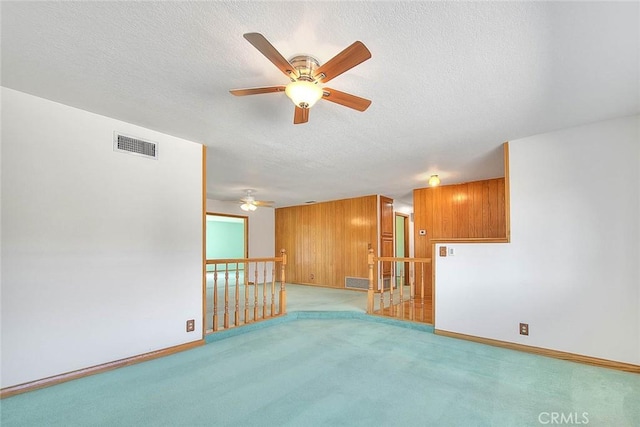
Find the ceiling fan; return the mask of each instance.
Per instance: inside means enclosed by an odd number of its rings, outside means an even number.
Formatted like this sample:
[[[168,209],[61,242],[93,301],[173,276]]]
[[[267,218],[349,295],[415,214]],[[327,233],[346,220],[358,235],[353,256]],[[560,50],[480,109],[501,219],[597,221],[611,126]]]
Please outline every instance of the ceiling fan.
[[[241,204],[240,208],[245,211],[255,211],[259,207],[272,207],[274,203],[273,201],[263,201],[255,200],[254,194],[254,190],[246,190],[246,196],[240,199]]]
[[[230,90],[231,95],[242,96],[278,92],[284,92],[295,104],[294,124],[308,123],[309,115],[309,110],[320,98],[360,111],[365,111],[372,101],[330,88],[321,86],[346,71],[365,61],[371,57],[371,53],[362,42],[356,41],[327,62],[321,65],[317,59],[309,55],[298,55],[286,60],[261,33],[245,33],[244,37],[291,80],[290,84],[284,85]]]

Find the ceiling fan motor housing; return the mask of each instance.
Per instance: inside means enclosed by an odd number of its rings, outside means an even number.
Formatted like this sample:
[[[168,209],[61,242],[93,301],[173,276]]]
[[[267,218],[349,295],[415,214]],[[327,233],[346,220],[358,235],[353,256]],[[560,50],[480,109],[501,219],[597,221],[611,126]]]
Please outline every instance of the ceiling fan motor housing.
[[[296,80],[308,81],[313,82],[314,80],[315,71],[320,65],[319,61],[315,58],[311,56],[307,55],[296,55],[289,59],[290,64],[297,70],[300,77]]]

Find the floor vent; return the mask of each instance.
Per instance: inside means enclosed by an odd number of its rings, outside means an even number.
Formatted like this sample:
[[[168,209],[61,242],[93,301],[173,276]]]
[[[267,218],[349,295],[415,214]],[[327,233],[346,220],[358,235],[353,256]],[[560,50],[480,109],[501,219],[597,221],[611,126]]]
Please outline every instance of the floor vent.
[[[156,142],[152,142],[117,133],[114,133],[114,151],[123,152],[123,153],[132,154],[148,158],[157,159],[158,157],[158,145]]]
[[[356,289],[362,289],[367,290],[369,285],[369,282],[367,278],[365,278],[349,277],[345,276],[345,288]]]

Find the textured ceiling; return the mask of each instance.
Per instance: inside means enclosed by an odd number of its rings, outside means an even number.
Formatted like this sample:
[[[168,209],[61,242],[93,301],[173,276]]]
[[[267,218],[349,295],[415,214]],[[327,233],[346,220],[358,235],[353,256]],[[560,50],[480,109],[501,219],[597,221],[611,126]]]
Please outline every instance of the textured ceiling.
[[[208,145],[208,196],[216,200],[238,199],[245,188],[257,189],[257,199],[275,200],[276,207],[378,193],[410,204],[414,188],[424,187],[429,174],[438,173],[444,185],[503,175],[501,144],[505,141],[618,116],[640,113],[639,3],[527,2],[472,3],[444,2],[233,2],[2,2],[2,85],[7,87]],[[365,43],[373,57],[330,82],[332,88],[373,100],[371,106],[364,114],[323,100],[311,109],[309,124],[292,125],[294,105],[281,93],[242,97],[230,96],[228,89],[286,84],[284,75],[241,36],[247,32],[260,32],[287,58],[300,53],[310,54],[325,62],[357,39]]]

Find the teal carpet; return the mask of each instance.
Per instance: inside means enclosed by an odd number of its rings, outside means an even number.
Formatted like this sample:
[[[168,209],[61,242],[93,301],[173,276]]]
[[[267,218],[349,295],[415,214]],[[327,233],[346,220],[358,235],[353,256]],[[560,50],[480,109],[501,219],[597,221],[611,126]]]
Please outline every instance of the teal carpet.
[[[243,333],[212,339],[209,344],[189,351],[5,399],[0,402],[2,426],[412,426],[537,426],[549,424],[553,417],[591,426],[640,426],[640,376],[632,374],[552,359],[434,335],[422,326],[403,327],[391,320],[344,312],[337,318],[326,312],[294,313]]]

